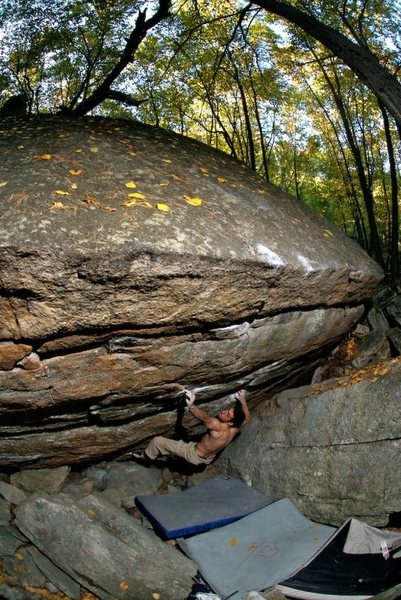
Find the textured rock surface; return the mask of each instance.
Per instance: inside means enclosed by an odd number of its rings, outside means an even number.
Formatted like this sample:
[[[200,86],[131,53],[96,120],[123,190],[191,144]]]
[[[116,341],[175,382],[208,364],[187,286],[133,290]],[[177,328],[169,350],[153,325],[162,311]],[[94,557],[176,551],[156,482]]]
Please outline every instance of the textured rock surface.
[[[290,497],[304,514],[317,521],[338,525],[351,515],[377,526],[386,525],[390,514],[401,512],[401,481],[399,475],[401,467],[401,357],[373,365],[346,377],[330,380],[314,385],[283,392],[267,403],[259,406],[251,422],[235,444],[227,448],[219,462],[219,467],[252,482],[253,486],[273,498]]]
[[[363,301],[373,294],[383,274],[359,247],[326,222],[234,160],[193,141],[139,124],[90,119],[75,121],[49,116],[26,121],[6,119],[0,125],[0,222],[2,227],[0,268],[0,467],[51,466],[99,458],[132,445],[140,445],[154,433],[173,432],[183,387],[199,388],[201,400],[217,409],[222,398],[245,384],[258,397],[315,359],[315,351],[343,336],[361,316]]]
[[[88,496],[77,504],[66,496],[57,496],[31,498],[17,508],[16,521],[18,527],[37,548],[50,557],[57,566],[85,588],[91,590],[102,600],[132,600],[147,600],[157,593],[162,597],[166,591],[170,599],[185,600],[192,585],[192,578],[196,572],[196,565],[158,538],[112,504],[96,495]]]

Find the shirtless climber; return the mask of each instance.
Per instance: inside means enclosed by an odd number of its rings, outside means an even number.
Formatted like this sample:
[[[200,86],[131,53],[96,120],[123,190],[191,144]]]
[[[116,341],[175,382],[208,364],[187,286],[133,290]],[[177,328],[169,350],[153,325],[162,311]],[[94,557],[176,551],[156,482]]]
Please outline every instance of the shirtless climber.
[[[234,407],[219,412],[216,417],[212,417],[195,405],[195,392],[185,390],[185,398],[188,409],[195,418],[205,425],[207,431],[198,442],[185,442],[181,440],[173,440],[160,436],[153,438],[143,453],[132,453],[133,457],[142,460],[154,460],[159,456],[173,455],[181,457],[191,464],[196,465],[211,463],[218,452],[227,446],[234,438],[238,432],[241,425],[249,421],[250,415],[245,396],[245,391],[241,390],[235,394],[236,403]]]

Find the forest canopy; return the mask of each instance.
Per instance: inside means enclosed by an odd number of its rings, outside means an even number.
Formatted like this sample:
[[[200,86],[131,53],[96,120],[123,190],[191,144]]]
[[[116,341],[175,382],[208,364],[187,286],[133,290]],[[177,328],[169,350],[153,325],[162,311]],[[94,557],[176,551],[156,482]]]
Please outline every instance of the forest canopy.
[[[285,2],[262,0],[247,3],[233,0],[0,0],[0,110],[4,114],[22,104],[29,114],[44,112],[78,115],[91,114],[138,119],[193,137],[228,153],[246,163],[267,180],[301,199],[353,237],[383,266],[394,284],[399,278],[399,179],[401,155],[400,0],[292,0]]]

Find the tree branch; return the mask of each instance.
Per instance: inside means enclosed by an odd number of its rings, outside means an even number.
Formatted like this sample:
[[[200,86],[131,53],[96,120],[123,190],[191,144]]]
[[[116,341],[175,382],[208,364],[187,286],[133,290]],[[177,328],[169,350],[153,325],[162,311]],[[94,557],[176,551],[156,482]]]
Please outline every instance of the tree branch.
[[[127,40],[125,47],[119,59],[109,73],[92,94],[80,103],[72,112],[73,115],[80,116],[85,114],[92,110],[108,97],[110,97],[111,86],[123,71],[134,58],[134,56],[140,44],[146,36],[149,30],[168,17],[171,4],[171,0],[159,0],[158,10],[146,21],[146,9],[139,12],[135,26]]]

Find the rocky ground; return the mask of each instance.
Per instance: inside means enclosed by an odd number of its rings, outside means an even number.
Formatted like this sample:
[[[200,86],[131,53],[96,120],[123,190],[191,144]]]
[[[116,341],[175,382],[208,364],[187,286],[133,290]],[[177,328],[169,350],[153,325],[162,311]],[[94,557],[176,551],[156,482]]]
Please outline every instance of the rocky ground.
[[[163,541],[134,505],[135,495],[175,493],[215,475],[219,466],[213,465],[204,470],[192,470],[177,459],[163,462],[148,468],[130,460],[115,460],[89,465],[78,470],[67,466],[50,469],[24,470],[0,475],[0,597],[9,600],[115,600],[178,600],[190,597],[197,569],[195,564],[184,556],[173,541]],[[401,297],[388,288],[383,288],[373,302],[364,319],[314,374],[312,382],[317,383],[335,377],[352,378],[355,371],[381,361],[394,361],[401,353]],[[268,590],[262,593],[250,592],[247,600],[278,597],[276,592]]]

